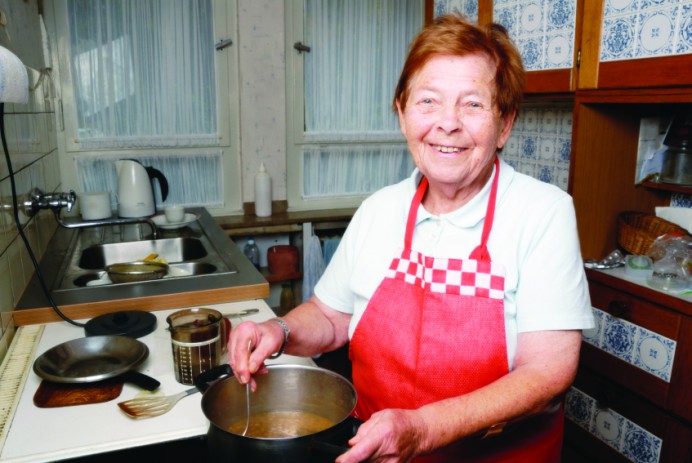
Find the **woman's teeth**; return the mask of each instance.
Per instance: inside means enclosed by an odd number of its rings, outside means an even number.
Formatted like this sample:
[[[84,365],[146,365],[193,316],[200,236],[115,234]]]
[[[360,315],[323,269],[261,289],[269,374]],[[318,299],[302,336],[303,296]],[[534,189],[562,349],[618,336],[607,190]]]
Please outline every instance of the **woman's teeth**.
[[[458,148],[454,147],[438,146],[433,147],[440,152],[448,153],[452,153],[462,151]]]

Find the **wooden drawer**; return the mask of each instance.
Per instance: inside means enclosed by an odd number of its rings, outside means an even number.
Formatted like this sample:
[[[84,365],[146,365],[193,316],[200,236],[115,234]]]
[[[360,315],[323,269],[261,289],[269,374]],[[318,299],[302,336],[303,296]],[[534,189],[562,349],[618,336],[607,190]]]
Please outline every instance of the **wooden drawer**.
[[[651,330],[666,337],[677,340],[681,322],[681,315],[668,309],[663,306],[652,303],[622,291],[617,290],[597,282],[591,281],[589,283],[591,300],[594,307],[606,312],[615,317],[629,321],[637,325]]]
[[[692,327],[688,317],[657,304],[598,282],[590,281],[590,292],[593,307],[608,314],[612,319],[625,321],[674,341],[676,346],[669,382],[635,365],[636,361],[619,356],[586,342],[582,346],[581,363],[662,408],[672,411],[692,423],[692,400],[688,392],[692,386],[689,373],[692,363],[692,340],[690,335],[682,335],[683,332],[691,333]],[[633,356],[640,353],[635,351]]]
[[[623,455],[629,434],[634,429],[640,433],[646,433],[660,439],[660,462],[672,462],[692,461],[692,426],[676,417],[661,410],[645,400],[588,368],[581,368],[573,386],[593,400],[591,413],[588,425],[566,418],[565,442],[588,454],[589,461],[608,462],[631,461]],[[610,442],[598,436],[598,432],[594,429],[599,418],[605,413],[622,419],[617,432],[609,428],[614,442]],[[620,449],[618,446],[617,442],[621,443]]]

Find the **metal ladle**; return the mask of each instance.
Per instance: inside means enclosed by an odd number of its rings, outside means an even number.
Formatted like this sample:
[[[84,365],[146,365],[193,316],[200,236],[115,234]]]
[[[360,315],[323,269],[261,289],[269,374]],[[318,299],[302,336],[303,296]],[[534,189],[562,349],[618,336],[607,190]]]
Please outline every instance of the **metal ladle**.
[[[250,418],[250,405],[251,383],[251,378],[246,385],[246,423],[245,428],[241,436],[246,436],[249,428]],[[251,353],[252,340],[250,340],[248,344],[248,353]]]

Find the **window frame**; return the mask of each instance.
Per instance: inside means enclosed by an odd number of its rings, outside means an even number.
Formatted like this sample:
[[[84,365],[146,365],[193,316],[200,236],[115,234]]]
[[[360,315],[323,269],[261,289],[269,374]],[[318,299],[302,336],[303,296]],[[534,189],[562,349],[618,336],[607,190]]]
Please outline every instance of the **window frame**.
[[[207,152],[211,149],[217,149],[222,151],[223,204],[222,208],[209,208],[212,215],[225,215],[242,213],[242,175],[240,151],[240,116],[237,0],[212,0],[214,32],[214,43],[229,38],[233,44],[221,50],[215,50],[215,68],[218,144],[210,146],[162,147],[124,149],[85,149],[80,146],[78,138],[76,107],[70,63],[71,55],[69,39],[68,0],[56,0],[50,4],[53,8],[46,8],[46,16],[52,15],[56,45],[53,50],[53,62],[58,63],[55,83],[57,90],[58,146],[63,189],[79,189],[76,164],[73,157],[78,154],[131,157],[138,154],[177,155],[184,153]]]
[[[302,150],[302,146],[337,145],[347,145],[406,144],[405,140],[401,139],[370,141],[312,142],[305,139],[303,130],[305,125],[304,110],[304,54],[295,49],[294,44],[300,42],[306,45],[304,37],[304,0],[289,0],[285,5],[285,16],[286,38],[285,45],[286,67],[286,118],[287,138],[286,147],[287,197],[289,210],[315,210],[339,208],[351,208],[358,207],[362,201],[372,193],[364,194],[344,195],[319,198],[304,198],[303,193],[303,185],[304,181],[303,168],[304,162]],[[420,0],[421,18],[425,21],[425,0]],[[393,96],[395,83],[394,82],[391,89]]]

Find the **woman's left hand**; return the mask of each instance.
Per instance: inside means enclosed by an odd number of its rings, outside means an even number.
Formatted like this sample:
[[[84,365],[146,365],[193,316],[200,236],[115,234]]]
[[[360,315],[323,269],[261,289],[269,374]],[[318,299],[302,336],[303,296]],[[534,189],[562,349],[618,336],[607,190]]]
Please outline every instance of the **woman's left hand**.
[[[335,463],[353,463],[365,461],[374,462],[402,463],[409,462],[422,453],[425,447],[427,428],[416,410],[386,409],[372,415],[370,419],[361,425],[357,433],[349,442],[351,449],[337,458]]]

